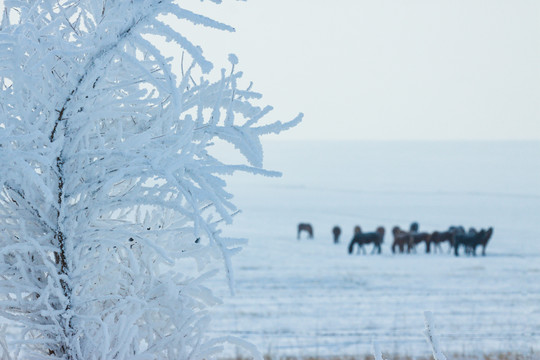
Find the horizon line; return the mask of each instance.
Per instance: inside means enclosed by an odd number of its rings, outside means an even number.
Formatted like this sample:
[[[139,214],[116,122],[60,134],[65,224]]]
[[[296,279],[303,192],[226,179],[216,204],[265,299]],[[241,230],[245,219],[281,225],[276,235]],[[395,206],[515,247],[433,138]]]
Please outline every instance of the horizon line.
[[[264,141],[268,141],[283,142],[287,141],[308,142],[476,142],[480,143],[497,142],[540,142],[540,138],[534,139],[421,139],[423,138],[415,139],[346,139],[332,138],[328,139],[316,138],[285,138],[277,136],[266,136],[261,139]]]

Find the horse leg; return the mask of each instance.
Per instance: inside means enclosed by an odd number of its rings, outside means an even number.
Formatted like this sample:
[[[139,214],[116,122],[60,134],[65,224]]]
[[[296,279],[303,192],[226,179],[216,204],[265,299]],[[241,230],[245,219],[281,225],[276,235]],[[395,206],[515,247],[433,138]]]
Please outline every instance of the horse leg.
[[[407,252],[410,253],[414,250],[414,245],[412,237],[409,237],[408,246]]]

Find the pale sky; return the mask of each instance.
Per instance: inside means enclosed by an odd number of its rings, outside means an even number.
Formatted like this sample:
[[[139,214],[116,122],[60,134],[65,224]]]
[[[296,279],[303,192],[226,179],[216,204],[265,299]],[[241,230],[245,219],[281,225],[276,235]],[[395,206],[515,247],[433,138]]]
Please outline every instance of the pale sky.
[[[409,140],[474,139],[491,140],[540,139],[540,0],[331,0],[272,0],[226,1],[220,6],[192,0],[193,8],[235,27],[236,33],[220,33],[204,30],[196,38],[207,56],[220,67],[225,65],[226,55],[230,52],[237,54],[246,78],[253,81],[257,90],[263,93],[265,102],[275,107],[272,117],[285,120],[293,117],[299,112],[305,112],[305,120],[299,127],[279,136],[284,139],[331,139]]]
[[[278,137],[282,139],[324,139],[415,140],[470,139],[495,140],[540,139],[540,0],[256,0],[242,1],[226,0],[220,5],[198,0],[183,0],[182,5],[235,27],[235,34],[203,29],[189,35],[218,69],[227,65],[227,55],[232,52],[238,55],[245,79],[254,81],[254,89],[264,94],[264,103],[274,106],[275,110],[268,116],[272,119],[291,120],[299,111],[305,114],[304,123]]]

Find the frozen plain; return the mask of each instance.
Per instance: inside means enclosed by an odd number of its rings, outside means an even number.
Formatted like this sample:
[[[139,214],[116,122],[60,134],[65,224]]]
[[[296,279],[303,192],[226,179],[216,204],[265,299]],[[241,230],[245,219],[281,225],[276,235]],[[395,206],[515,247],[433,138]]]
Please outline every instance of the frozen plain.
[[[262,353],[280,356],[321,356],[370,354],[372,341],[378,342],[384,353],[428,357],[431,352],[423,337],[423,311],[433,311],[442,349],[448,355],[480,356],[486,353],[513,352],[537,359],[540,354],[540,142],[267,142],[265,146],[265,168],[284,172],[282,178],[269,178],[239,174],[227,179],[229,190],[235,195],[234,202],[243,211],[226,231],[227,235],[249,238],[249,244],[233,260],[236,295],[231,296],[222,277],[213,278],[210,285],[225,302],[213,309],[212,332],[217,335],[232,334],[255,343]],[[494,227],[495,231],[484,257],[453,256],[444,244],[444,253],[425,254],[422,244],[415,254],[391,254],[391,229],[395,224],[406,229],[413,220],[419,222],[421,231],[445,230],[451,225],[481,228]],[[382,224],[386,229],[382,255],[363,255],[348,255],[346,248],[357,223],[366,232]],[[311,222],[316,237],[296,239],[297,222]],[[340,245],[332,244],[331,228],[339,224],[343,231]],[[238,350],[230,347],[228,354],[235,357]]]

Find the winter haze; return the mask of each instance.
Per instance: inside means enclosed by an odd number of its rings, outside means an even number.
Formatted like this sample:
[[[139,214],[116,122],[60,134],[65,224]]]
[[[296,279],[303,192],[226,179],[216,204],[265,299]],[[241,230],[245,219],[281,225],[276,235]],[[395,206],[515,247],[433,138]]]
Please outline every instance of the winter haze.
[[[463,140],[540,139],[540,66],[540,3],[536,1],[439,1],[391,1],[308,1],[262,0],[242,2],[226,0],[221,7],[192,0],[194,7],[214,12],[214,17],[235,27],[236,33],[198,33],[207,55],[224,61],[229,52],[236,52],[247,76],[264,95],[267,102],[275,106],[275,115],[284,119],[293,116],[299,109],[307,114],[303,124],[288,133],[280,135],[278,139],[362,139]]]

